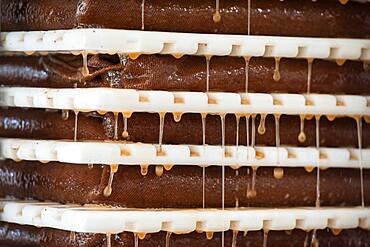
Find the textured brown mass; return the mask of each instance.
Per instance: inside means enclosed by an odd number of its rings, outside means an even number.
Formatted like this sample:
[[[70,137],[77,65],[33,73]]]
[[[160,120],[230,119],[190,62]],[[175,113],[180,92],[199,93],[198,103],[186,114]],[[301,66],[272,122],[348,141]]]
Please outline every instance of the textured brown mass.
[[[46,111],[42,109],[28,109],[12,108],[0,109],[0,136],[15,138],[48,139],[74,139],[74,114],[71,110],[68,120],[63,120],[61,111]],[[200,114],[184,114],[179,122],[175,121],[172,114],[168,113],[165,117],[164,126],[163,144],[203,144],[202,137],[202,119]],[[336,118],[333,122],[322,116],[320,120],[320,147],[356,147],[358,143],[356,121],[351,118]],[[104,116],[94,113],[78,113],[78,140],[112,140],[114,136],[114,129],[115,121],[112,113],[108,113]],[[280,141],[282,145],[301,146],[316,146],[316,127],[314,119],[304,121],[304,130],[307,140],[301,144],[297,139],[300,132],[300,116],[281,115],[279,123],[280,127]],[[159,114],[141,113],[134,113],[128,120],[129,142],[158,143],[160,122]],[[256,136],[255,140],[257,145],[275,146],[275,120],[273,115],[267,115],[265,124],[266,134],[260,135],[257,130],[260,123],[260,116],[258,115],[255,120]],[[221,145],[222,137],[220,116],[208,115],[206,119],[206,144],[215,145]],[[225,124],[225,145],[236,145],[236,119],[234,114],[227,114]],[[239,132],[239,145],[246,145],[247,138],[245,116],[240,119]],[[370,125],[363,121],[362,134],[362,147],[370,147]],[[122,114],[118,119],[118,137],[122,141],[123,123]],[[249,143],[252,144],[252,116],[249,120]]]
[[[64,203],[93,204],[105,204],[141,208],[202,208],[203,167],[174,165],[171,170],[166,171],[160,176],[156,175],[155,166],[150,166],[147,175],[141,175],[140,166],[120,166],[118,172],[114,176],[112,194],[108,197],[104,196],[103,192],[108,183],[110,167],[97,164],[93,166],[52,162],[47,164],[27,161],[15,162],[10,160],[0,161],[0,197],[11,196],[22,199],[27,198],[54,201]],[[244,167],[239,169],[239,175],[233,169],[226,167],[225,186],[225,207],[235,207],[237,198],[241,207],[276,207],[315,206],[316,194],[316,170],[309,172],[302,168],[283,168],[284,174],[282,178],[278,179],[274,177],[274,168],[258,168],[255,177],[255,188],[256,196],[253,196],[253,169]],[[320,190],[321,206],[355,206],[361,204],[360,175],[359,169],[330,169],[320,171]],[[206,168],[205,185],[205,207],[221,207],[221,198],[222,186],[221,167],[210,166]],[[364,173],[364,198],[366,206],[370,204],[370,171],[366,169]],[[247,196],[247,191],[252,192]]]
[[[59,88],[76,86],[81,87],[107,87],[146,90],[193,91],[206,91],[206,58],[197,56],[185,56],[179,59],[169,55],[143,55],[135,60],[127,58],[122,67],[117,56],[95,55],[89,57],[88,63],[91,76],[82,80],[81,72],[82,62],[82,56],[50,55],[48,56],[16,56],[0,58],[0,84],[11,86],[44,87]],[[280,80],[274,81],[273,76],[275,68],[275,60],[271,58],[259,58],[255,57],[250,59],[248,73],[248,91],[263,93],[307,93],[308,63],[306,59],[281,59],[279,64]],[[313,60],[310,93],[370,95],[370,70],[365,70],[362,61],[347,61],[341,66],[332,61]],[[210,61],[209,80],[210,91],[236,92],[245,92],[245,58],[231,57],[212,57]]]
[[[323,0],[316,2],[301,0],[288,0],[276,2],[275,0],[260,0],[251,2],[250,15],[250,33],[256,35],[270,35],[320,37],[339,37],[368,38],[370,33],[370,5],[350,1],[345,5],[340,4],[339,1]],[[58,0],[36,0],[32,1],[24,0],[2,0],[2,28],[7,31],[14,30],[37,30],[62,29],[80,27],[99,27],[121,29],[129,29],[142,30],[142,0],[115,1],[77,0],[64,0],[62,5]],[[144,30],[202,33],[248,34],[248,1],[241,0],[229,1],[220,1],[220,10],[221,18],[220,22],[214,22],[215,0],[190,0],[186,1],[178,0],[165,1],[159,0],[146,0],[144,7]]]
[[[36,247],[62,247],[66,246],[93,247],[107,247],[107,236],[102,234],[72,233],[68,231],[46,228],[38,228],[31,226],[3,223],[0,223],[0,246],[9,247]],[[343,230],[340,234],[336,236],[331,233],[329,229],[326,229],[315,232],[320,246],[327,247],[331,246],[346,247],[360,247],[367,246],[370,240],[370,236],[369,231],[358,229]],[[278,247],[283,246],[287,247],[304,246],[311,246],[313,231],[307,233],[300,230],[294,230],[292,231],[270,231],[267,236],[267,246],[274,247]],[[184,247],[194,246],[207,247],[217,247],[221,245],[221,233],[214,233],[213,237],[210,241],[206,238],[205,233],[193,233],[187,234],[171,234],[169,241],[169,246]],[[236,247],[258,247],[263,246],[263,241],[264,235],[263,231],[253,231],[244,236],[244,232],[239,232],[236,238]],[[143,240],[139,240],[139,247],[152,247],[165,246],[166,236],[166,232],[158,232],[160,233],[147,234]],[[111,235],[111,243],[113,247],[117,246],[134,247],[134,234],[125,232]],[[233,232],[229,231],[225,233],[225,247],[232,247]]]

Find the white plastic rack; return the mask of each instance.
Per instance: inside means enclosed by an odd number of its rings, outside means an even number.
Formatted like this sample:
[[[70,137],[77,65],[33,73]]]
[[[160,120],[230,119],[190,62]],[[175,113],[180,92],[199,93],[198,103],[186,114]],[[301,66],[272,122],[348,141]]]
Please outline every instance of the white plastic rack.
[[[197,165],[201,166],[208,165],[244,166],[251,165],[256,166],[309,167],[319,167],[332,168],[336,167],[345,168],[357,168],[361,166],[364,168],[370,168],[370,149],[362,149],[362,163],[359,162],[360,154],[359,149],[339,148],[320,148],[320,150],[310,147],[303,148],[295,147],[266,147],[258,146],[253,148],[244,146],[226,146],[224,150],[221,146],[201,145],[162,145],[160,155],[157,151],[159,145],[138,143],[98,142],[47,141],[39,140],[11,139],[0,139],[0,158],[7,159],[12,159],[18,161],[23,160],[47,162],[51,161],[55,161],[79,164],[114,164],[135,165],[146,164],[161,165],[165,164],[180,165]]]
[[[370,60],[370,40],[360,39],[318,38],[287,37],[271,36],[260,36],[184,33],[104,29],[73,29],[69,30],[15,32],[1,33],[2,46],[0,51],[26,52],[28,54],[35,52],[55,52],[79,54],[84,53],[103,53],[114,54],[118,53],[151,54],[193,55],[226,56],[257,56],[299,58]]]
[[[370,115],[370,97],[366,96],[344,95],[310,94],[306,95],[302,94],[275,94],[253,93],[234,93],[214,92],[210,93],[198,92],[185,92],[153,91],[126,89],[96,88],[70,89],[31,88],[23,87],[0,87],[0,106],[8,106],[59,109],[78,111],[123,112],[185,113],[200,113],[219,114],[219,115],[231,113],[242,114],[260,114],[317,115],[350,116],[366,116]]]
[[[148,210],[106,207],[94,205],[81,206],[75,205],[65,205],[53,203],[48,203],[16,201],[0,201],[0,220],[13,223],[31,225],[39,227],[50,227],[69,231],[112,234],[123,232],[146,233],[152,233],[163,231],[178,233],[188,233],[196,230],[206,232],[217,232],[231,230],[243,231],[268,230],[290,230],[296,228],[306,230],[330,228],[339,229],[359,228],[370,229],[370,208],[363,208],[359,207],[349,208],[287,208],[275,209],[265,208],[261,209],[253,208],[227,209],[223,210],[215,209],[154,209]]]

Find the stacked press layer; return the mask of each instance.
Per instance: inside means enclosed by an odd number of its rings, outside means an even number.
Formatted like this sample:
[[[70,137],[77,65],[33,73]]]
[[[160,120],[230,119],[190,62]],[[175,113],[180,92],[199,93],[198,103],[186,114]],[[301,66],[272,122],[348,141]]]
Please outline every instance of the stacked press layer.
[[[342,168],[315,167],[309,164],[304,167],[258,167],[250,163],[243,167],[208,164],[199,165],[173,164],[81,164],[41,160],[0,159],[0,197],[65,203],[88,204],[134,208],[169,208],[308,207],[342,207],[370,205],[370,171],[363,168],[361,150],[370,148],[370,117],[361,115],[317,115],[298,113],[294,115],[276,114],[214,114],[178,112],[117,112],[76,109],[43,109],[14,107],[10,105],[0,108],[0,137],[41,140],[63,140],[70,143],[96,141],[100,144],[115,142],[123,144],[141,143],[156,144],[158,156],[167,156],[161,148],[163,144],[217,145],[224,148],[228,145],[253,147],[258,146],[332,148],[358,148],[360,152],[352,151],[349,160],[358,162],[358,166]],[[36,56],[0,56],[0,95],[9,87],[16,87],[24,92],[39,88],[79,89],[96,88],[204,92],[318,94],[370,96],[370,71],[369,61],[307,59],[252,57],[187,56],[182,54],[164,55],[145,55],[138,53],[111,55],[94,55],[82,50],[82,56],[60,55],[32,50]],[[302,0],[214,1],[174,1],[144,0],[114,1],[68,0],[61,5],[59,1],[18,1],[2,0],[1,5],[1,31],[32,31],[83,28],[105,28],[156,31],[335,38],[370,38],[370,4],[348,1],[322,0],[315,2]],[[298,246],[316,246],[320,241],[320,246],[366,246],[370,236],[365,229],[330,229],[307,231],[270,231],[240,232],[236,231],[176,234],[171,232],[106,234],[78,233],[48,228],[39,228],[11,223],[0,223],[0,246],[140,246],[196,246],[242,246]],[[21,148],[15,144],[12,150],[15,154]],[[325,159],[325,152],[319,152],[319,159]],[[130,157],[130,153],[121,151],[121,156]],[[265,153],[256,153],[257,159],[264,157]],[[339,100],[336,106],[344,106],[344,102]],[[308,100],[305,105],[313,104]]]
[[[178,0],[167,2],[157,0],[103,1],[81,0],[68,0],[61,6],[57,0],[47,1],[38,0],[32,2],[23,0],[19,1],[3,0],[2,5],[2,29],[6,31],[19,31],[65,29],[80,27],[91,27],[142,30],[182,32],[269,35],[292,36],[317,37],[368,38],[370,33],[370,5],[355,2],[324,0],[315,2],[302,0],[296,1],[281,1],[277,2],[273,0],[251,1],[250,2],[242,0],[230,1],[207,0],[203,1],[192,0],[186,2]]]
[[[14,56],[0,61],[0,79],[5,86],[68,88],[104,87],[151,90],[196,91],[207,91],[207,80],[210,91],[274,93],[304,93],[308,91],[317,93],[369,95],[370,73],[362,62],[347,61],[343,64],[335,61],[315,60],[311,64],[301,59],[281,59],[278,63],[272,58],[251,58],[247,64],[244,58],[216,57],[207,62],[203,57],[188,56],[177,58],[167,55],[143,55],[136,59],[125,56],[93,55],[88,57],[84,65],[80,56],[66,55],[49,55],[45,56]],[[363,119],[353,116],[272,115],[243,115],[227,114],[223,123],[218,115],[204,115],[197,113],[172,113],[162,114],[154,113],[98,112],[81,113],[65,110],[52,110],[25,108],[2,108],[0,120],[0,133],[2,137],[54,140],[62,139],[85,141],[89,140],[138,142],[158,144],[172,144],[243,145],[321,147],[354,147],[369,148],[370,125]],[[41,164],[37,162],[24,161],[17,163],[8,160],[1,162],[2,179],[1,195],[42,200],[51,200],[66,203],[98,203],[132,207],[221,207],[221,168],[207,168],[203,177],[203,168],[194,166],[185,167],[169,164],[150,166],[143,164],[133,167],[123,166],[113,173],[110,167],[97,165],[77,165],[62,163]],[[230,168],[226,169],[224,206],[313,206],[316,202],[317,173],[309,166],[304,168],[244,168],[234,171]],[[337,206],[369,204],[370,197],[368,189],[361,196],[361,179],[365,189],[368,185],[369,170],[364,170],[361,178],[359,169],[329,169],[321,172],[320,204],[324,206]],[[110,182],[113,190],[110,195],[104,195],[104,190]],[[190,193],[176,193],[179,188]],[[84,70],[90,71],[88,75],[81,75]],[[65,171],[66,177],[60,177],[61,171]],[[277,72],[281,78],[274,78]],[[109,179],[114,174],[113,183]],[[53,191],[44,189],[53,187]],[[315,141],[318,133],[319,141]]]

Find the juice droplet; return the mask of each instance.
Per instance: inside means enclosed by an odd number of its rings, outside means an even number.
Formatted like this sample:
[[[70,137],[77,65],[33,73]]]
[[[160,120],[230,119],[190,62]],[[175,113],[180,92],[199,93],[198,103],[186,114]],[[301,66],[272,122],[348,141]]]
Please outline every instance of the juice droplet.
[[[146,236],[146,233],[140,232],[142,233],[137,233],[137,235],[140,240],[144,240]]]
[[[273,77],[274,81],[279,81],[280,79],[280,73],[279,69],[280,57],[275,57],[275,67]]]
[[[170,171],[173,167],[173,165],[171,164],[165,164],[167,165],[163,165],[163,166],[166,171]]]
[[[306,136],[304,132],[304,125],[305,117],[304,115],[300,115],[300,132],[298,136],[298,140],[300,143],[304,143],[306,140]]]
[[[131,112],[124,112],[122,113],[123,117],[123,128],[122,137],[126,140],[130,139],[129,138],[128,127],[128,118],[130,118],[132,114]]]
[[[148,170],[149,165],[140,165],[141,171],[141,175],[145,176],[146,174],[147,176]]]
[[[349,0],[339,0],[339,2],[343,5],[347,4]]]
[[[161,165],[156,165],[155,170],[156,175],[159,177],[163,175],[163,166]]]
[[[274,177],[277,179],[282,179],[284,175],[284,172],[283,168],[277,167],[279,168],[274,168]]]
[[[337,65],[342,66],[345,62],[347,60],[343,59],[336,59],[336,61]],[[349,0],[345,0],[343,1],[347,1]],[[344,0],[339,0],[342,1]]]
[[[252,167],[252,182],[250,183],[252,183],[251,187],[248,183],[247,190],[247,198],[251,198],[256,197],[257,193],[255,188],[256,180],[257,171],[257,167],[253,166]]]
[[[304,168],[307,172],[311,173],[314,169],[314,166],[305,166]]]
[[[260,117],[261,115],[260,122],[258,128],[258,133],[261,135],[265,134],[266,128],[265,129],[265,124],[266,114],[261,114]]]
[[[221,21],[221,16],[219,11],[216,11],[213,15],[213,20],[216,24],[217,23]]]
[[[82,53],[83,61],[82,73],[83,77],[89,76],[88,61],[87,62],[88,58],[88,54],[86,53]]]
[[[220,22],[221,18],[221,16],[219,10],[220,9],[219,6],[219,0],[216,0],[216,9],[214,14],[213,15],[213,21],[216,23]]]
[[[342,229],[332,228],[331,229],[331,230],[333,234],[333,235],[337,236],[341,233]]]
[[[128,55],[130,59],[135,60],[142,54],[138,53],[129,53]]]
[[[182,113],[178,112],[174,112],[173,115],[175,122],[180,122],[181,121]]]
[[[210,240],[213,238],[213,234],[215,233],[211,232],[206,232],[206,237],[209,241]]]
[[[171,55],[177,59],[181,59],[179,58],[183,57],[184,54],[176,53],[175,53]]]
[[[112,186],[114,175],[118,170],[118,166],[117,164],[113,164],[111,165],[110,166],[110,172],[109,177],[108,184],[105,188],[103,192],[103,194],[105,197],[109,197],[111,195],[112,191]]]

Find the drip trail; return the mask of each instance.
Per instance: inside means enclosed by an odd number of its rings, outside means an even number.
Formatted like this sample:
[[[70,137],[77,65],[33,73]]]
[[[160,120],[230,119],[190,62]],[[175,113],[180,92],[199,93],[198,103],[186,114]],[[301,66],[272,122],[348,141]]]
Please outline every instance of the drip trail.
[[[219,0],[216,0],[216,4],[215,8],[216,6],[215,10],[216,9],[214,14],[213,15],[213,20],[216,24],[217,23],[221,21],[220,9],[219,4]]]
[[[308,58],[307,60],[308,64],[307,82],[307,94],[310,94],[311,86],[312,70],[313,59],[312,58]]]
[[[111,234],[106,234],[107,243],[107,247],[111,247],[112,246],[111,243]]]
[[[361,206],[363,207],[365,206],[364,191],[364,184],[363,167],[363,163],[362,144],[362,119],[363,118],[359,117],[357,119],[356,117],[357,133],[358,145],[359,155],[358,159],[359,163],[360,175],[361,196]]]
[[[75,115],[74,126],[74,139],[75,143],[77,141],[78,133],[78,117],[79,111],[74,111]]]
[[[244,57],[245,63],[245,92],[248,93],[249,83],[249,64],[251,57],[247,56]]]
[[[165,247],[170,247],[170,238],[172,233],[171,232],[167,232],[166,235]]]
[[[115,112],[114,115],[114,140],[118,140],[118,120],[119,114]]]
[[[142,0],[141,7],[141,30],[144,30],[145,28],[145,0]]]
[[[118,165],[116,164],[111,164],[110,167],[110,171],[108,183],[103,192],[103,194],[105,197],[109,197],[111,195],[112,191],[112,187],[114,175],[118,170]]]
[[[315,116],[316,130],[316,148],[319,154],[317,170],[316,185],[316,204],[315,202],[316,207],[320,207],[320,138],[320,129],[319,131],[320,125],[320,116],[318,115]]]
[[[206,92],[209,92],[209,87],[210,71],[210,64],[211,56],[207,55],[205,56],[206,60]]]
[[[304,130],[304,125],[305,117],[304,115],[300,115],[300,132],[298,136],[298,140],[300,143],[304,143],[306,140],[306,136]]]
[[[203,153],[202,157],[205,157],[205,153],[206,137],[206,116],[208,116],[204,113],[201,114],[202,120],[202,137],[203,149]],[[205,185],[206,169],[205,164],[202,168],[202,207],[205,208]]]
[[[260,117],[260,121],[257,131],[258,129],[258,133],[261,135],[265,134],[266,129],[265,126],[265,120],[267,115],[265,114],[260,114],[261,118]]]
[[[279,67],[280,61],[280,57],[275,57],[275,67],[273,77],[274,81],[276,81],[276,82],[280,80],[280,72]]]
[[[82,53],[83,62],[82,73],[83,77],[89,76],[88,61],[88,54],[84,52],[85,53]]]

